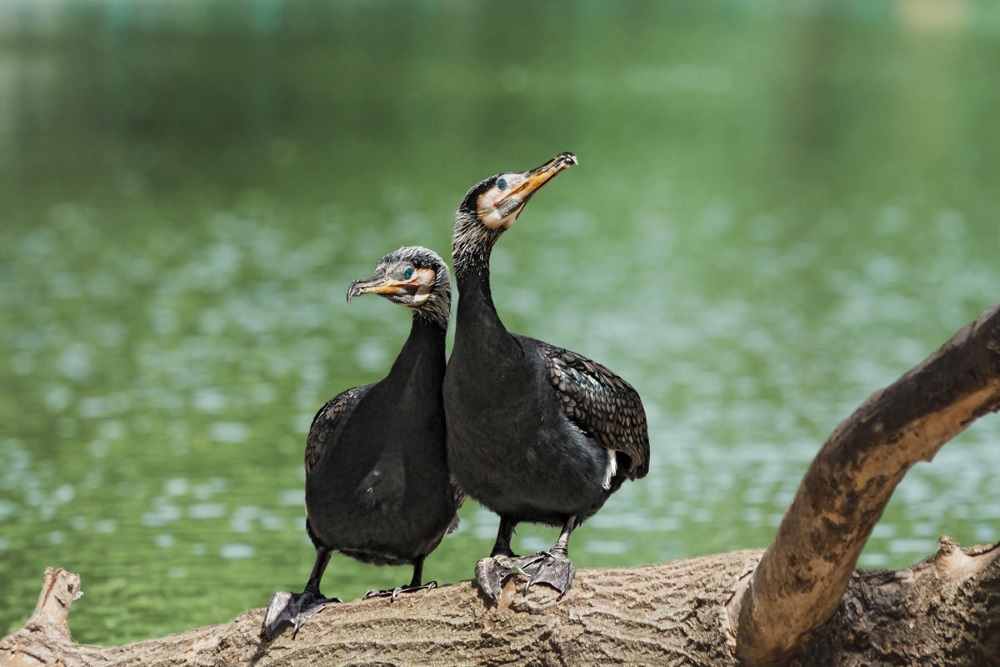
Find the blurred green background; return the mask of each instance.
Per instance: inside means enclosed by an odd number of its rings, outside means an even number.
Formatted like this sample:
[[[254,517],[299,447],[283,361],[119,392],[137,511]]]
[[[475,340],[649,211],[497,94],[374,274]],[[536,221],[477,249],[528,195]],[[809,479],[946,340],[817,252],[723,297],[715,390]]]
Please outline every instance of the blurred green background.
[[[302,590],[314,557],[302,524],[304,434],[317,407],[337,391],[382,377],[409,331],[407,313],[376,298],[344,303],[348,282],[369,275],[379,256],[404,244],[424,244],[448,254],[453,211],[471,184],[498,171],[527,169],[566,149],[582,162],[539,195],[493,253],[494,296],[508,328],[582,352],[622,373],[642,394],[651,422],[652,468],[648,478],[625,487],[572,540],[579,566],[633,565],[767,544],[809,461],[831,430],[867,396],[916,364],[982,310],[1000,301],[1000,132],[1000,8],[993,2],[919,0],[831,2],[373,2],[8,0],[0,5],[0,619],[0,635],[21,626],[34,605],[45,565],[80,571],[87,595],[74,606],[73,632],[80,642],[119,643],[227,620],[279,590]],[[997,541],[1000,421],[988,417],[903,481],[861,560],[868,567],[902,567],[933,552],[942,532],[966,544]],[[428,559],[425,574],[443,583],[466,579],[495,536],[496,518],[470,501],[462,511],[463,526]],[[326,594],[352,597],[409,580],[408,569],[365,566],[336,555],[323,583]],[[514,546],[527,551],[551,544],[556,531],[523,525]]]

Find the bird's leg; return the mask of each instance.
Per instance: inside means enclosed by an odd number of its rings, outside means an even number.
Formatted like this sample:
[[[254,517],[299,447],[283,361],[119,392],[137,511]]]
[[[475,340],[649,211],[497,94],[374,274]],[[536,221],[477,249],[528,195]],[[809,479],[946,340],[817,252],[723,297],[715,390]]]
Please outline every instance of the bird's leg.
[[[551,550],[539,553],[532,561],[524,565],[523,570],[529,574],[530,578],[525,587],[525,595],[532,584],[545,583],[559,591],[561,598],[572,584],[575,574],[575,568],[568,555],[568,543],[570,535],[575,527],[576,517],[571,515],[565,522],[559,537],[556,543]]]
[[[413,575],[409,585],[397,587],[393,589],[381,590],[374,589],[367,591],[363,598],[366,599],[373,597],[390,597],[393,603],[399,593],[405,593],[423,590],[429,590],[437,587],[437,582],[433,581],[421,585],[423,564],[425,556],[421,556],[414,561]]]
[[[497,538],[490,556],[478,561],[475,570],[476,581],[482,591],[489,597],[497,601],[504,582],[513,575],[521,572],[520,568],[515,561],[519,557],[511,550],[510,543],[517,523],[505,517],[501,517]]]
[[[316,599],[324,599],[319,589],[320,583],[331,556],[331,552],[327,549],[323,547],[318,547],[316,557],[313,568],[302,595],[309,595]]]
[[[284,591],[277,592],[270,597],[259,636],[268,640],[272,640],[285,625],[293,626],[293,638],[301,626],[314,614],[320,611],[330,604],[340,602],[339,598],[325,598],[320,591],[319,585],[331,556],[330,550],[318,546],[314,566],[303,593],[296,594]]]
[[[518,556],[512,551],[510,543],[517,523],[506,518],[501,517],[497,538],[491,553],[491,557],[504,556],[515,558]]]

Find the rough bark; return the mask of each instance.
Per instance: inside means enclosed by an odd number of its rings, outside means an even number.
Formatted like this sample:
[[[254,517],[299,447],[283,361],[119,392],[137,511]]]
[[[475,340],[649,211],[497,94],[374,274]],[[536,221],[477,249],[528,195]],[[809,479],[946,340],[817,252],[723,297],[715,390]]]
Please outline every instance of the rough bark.
[[[335,605],[314,616],[294,637],[287,631],[268,644],[258,637],[263,609],[250,610],[227,624],[199,628],[162,638],[115,647],[75,645],[66,624],[69,604],[79,590],[79,576],[62,570],[48,570],[38,609],[23,629],[0,642],[0,665],[23,667],[42,665],[84,666],[135,665],[186,667],[245,665],[297,667],[307,665],[654,665],[721,666],[738,664],[725,606],[742,576],[755,566],[762,552],[746,551],[627,569],[581,570],[570,592],[560,601],[554,591],[537,586],[525,597],[509,583],[498,607],[489,607],[469,581],[388,601],[381,598]],[[967,666],[1000,664],[1000,547],[962,550],[945,538],[937,555],[906,570],[858,572],[852,579],[838,614],[818,632],[797,664],[850,666],[892,664]]]
[[[815,458],[762,561],[729,606],[737,634],[738,655],[749,665],[771,664],[785,660],[803,645],[811,632],[835,613],[864,546],[898,483],[913,464],[930,459],[947,442],[983,414],[1000,409],[1000,305],[988,311],[953,336],[939,350],[888,387],[872,395],[834,431]]]

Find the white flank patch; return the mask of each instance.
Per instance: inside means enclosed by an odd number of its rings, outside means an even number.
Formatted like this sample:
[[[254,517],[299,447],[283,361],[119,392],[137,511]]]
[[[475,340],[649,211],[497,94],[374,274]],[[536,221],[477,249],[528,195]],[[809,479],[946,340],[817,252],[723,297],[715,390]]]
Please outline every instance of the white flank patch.
[[[615,450],[607,449],[608,462],[602,484],[602,486],[605,490],[610,489],[611,481],[617,471],[617,463],[616,454]]]

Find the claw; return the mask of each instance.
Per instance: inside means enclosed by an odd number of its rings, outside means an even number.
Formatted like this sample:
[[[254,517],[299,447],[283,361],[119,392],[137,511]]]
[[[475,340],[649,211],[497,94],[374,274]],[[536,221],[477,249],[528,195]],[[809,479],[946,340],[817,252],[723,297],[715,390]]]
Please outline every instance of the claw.
[[[269,641],[275,638],[284,627],[293,626],[292,639],[301,627],[313,615],[321,611],[331,604],[342,602],[337,598],[325,598],[307,590],[299,594],[283,591],[277,592],[271,596],[267,605],[259,636]]]
[[[505,556],[491,556],[478,561],[475,568],[475,581],[484,594],[495,602],[499,601],[499,595],[504,583],[512,576],[521,573],[521,569],[514,560]]]
[[[395,602],[396,597],[400,594],[413,592],[423,590],[429,590],[437,587],[437,581],[432,581],[420,586],[402,586],[391,589],[382,590],[372,589],[366,592],[362,599],[367,599],[377,597],[391,597],[391,602]]]
[[[475,571],[475,580],[480,589],[495,602],[498,602],[500,593],[506,581],[517,574],[527,577],[524,594],[528,593],[532,585],[539,583],[547,584],[558,591],[561,598],[572,584],[576,569],[566,554],[554,550],[538,552],[529,556],[509,558],[505,556],[492,556],[481,560],[477,563]]]

